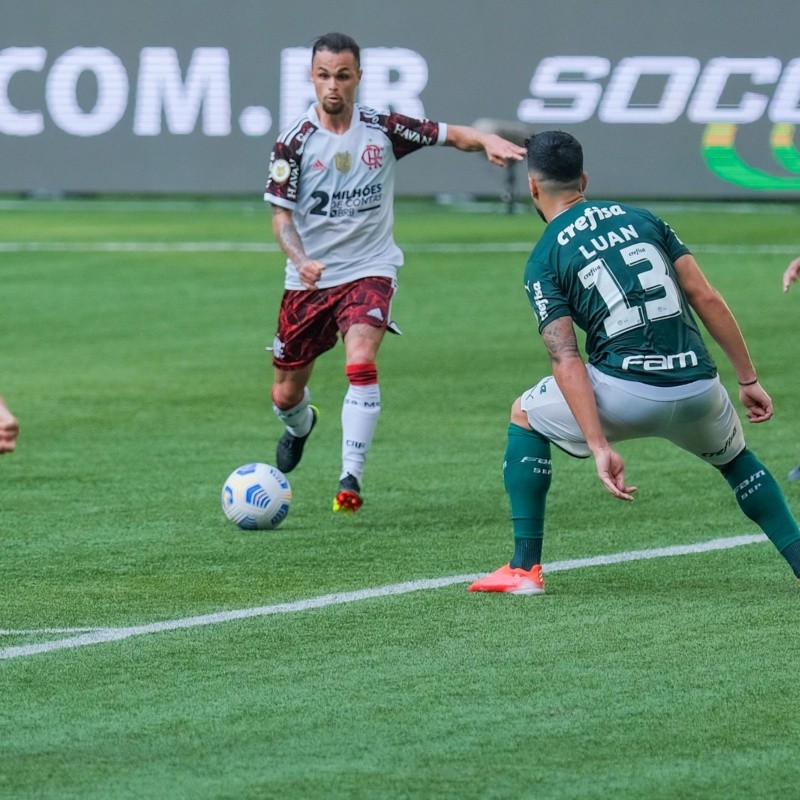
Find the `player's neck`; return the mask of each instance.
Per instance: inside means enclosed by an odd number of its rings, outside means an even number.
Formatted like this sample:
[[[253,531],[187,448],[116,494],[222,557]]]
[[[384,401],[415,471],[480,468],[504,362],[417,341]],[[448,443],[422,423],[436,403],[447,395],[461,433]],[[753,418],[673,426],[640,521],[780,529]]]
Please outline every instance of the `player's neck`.
[[[317,104],[316,108],[318,117],[323,128],[335,134],[342,134],[348,131],[351,125],[353,114],[353,107],[343,109],[340,113],[334,114],[329,114],[323,109],[321,104]]]
[[[585,196],[580,192],[567,195],[561,195],[553,197],[547,208],[542,210],[548,222],[558,216],[565,211],[577,204],[585,201]]]

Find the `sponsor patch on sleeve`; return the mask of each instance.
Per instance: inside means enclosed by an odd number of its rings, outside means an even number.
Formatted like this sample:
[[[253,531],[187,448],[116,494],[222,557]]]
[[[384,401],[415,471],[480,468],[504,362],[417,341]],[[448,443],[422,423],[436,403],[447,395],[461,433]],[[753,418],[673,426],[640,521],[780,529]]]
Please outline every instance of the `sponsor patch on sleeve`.
[[[272,164],[270,170],[270,179],[277,184],[285,183],[288,179],[290,175],[290,166],[287,160],[281,159],[276,159]]]

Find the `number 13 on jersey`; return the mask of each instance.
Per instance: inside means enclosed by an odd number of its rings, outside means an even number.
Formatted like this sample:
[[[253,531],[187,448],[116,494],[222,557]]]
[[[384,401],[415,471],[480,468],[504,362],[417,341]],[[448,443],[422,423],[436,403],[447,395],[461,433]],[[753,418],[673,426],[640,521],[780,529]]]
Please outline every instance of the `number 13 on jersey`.
[[[637,272],[636,276],[644,290],[663,289],[663,296],[645,302],[641,305],[632,305],[603,257],[593,260],[577,273],[585,289],[596,289],[610,313],[604,322],[606,334],[611,337],[645,324],[645,320],[655,321],[681,315],[680,295],[676,285],[668,271],[668,263],[661,251],[650,243],[638,243],[622,248],[618,251],[628,268],[638,268],[645,264],[650,266],[645,271]]]

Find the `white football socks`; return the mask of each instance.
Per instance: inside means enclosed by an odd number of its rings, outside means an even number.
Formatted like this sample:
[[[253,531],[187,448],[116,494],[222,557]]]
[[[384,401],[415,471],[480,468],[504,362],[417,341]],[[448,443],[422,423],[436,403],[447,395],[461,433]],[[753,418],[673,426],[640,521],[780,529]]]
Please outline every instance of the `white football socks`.
[[[342,409],[342,472],[340,480],[349,472],[361,482],[366,458],[378,421],[381,409],[379,384],[375,383],[364,386],[350,385],[344,399]]]
[[[310,431],[313,419],[313,413],[309,407],[310,401],[310,391],[306,386],[302,400],[297,405],[285,410],[281,410],[273,403],[273,410],[279,419],[283,422],[287,429],[292,435],[301,437],[307,435]]]

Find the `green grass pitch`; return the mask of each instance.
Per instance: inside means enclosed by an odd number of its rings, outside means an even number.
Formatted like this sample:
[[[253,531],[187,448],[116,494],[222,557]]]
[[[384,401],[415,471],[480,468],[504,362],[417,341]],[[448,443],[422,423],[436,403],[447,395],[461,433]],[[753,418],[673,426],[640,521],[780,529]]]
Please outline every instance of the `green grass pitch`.
[[[351,518],[330,513],[340,460],[339,413],[345,385],[341,344],[318,362],[311,389],[322,414],[301,466],[290,477],[295,496],[289,517],[278,531],[245,533],[223,519],[219,497],[222,481],[240,463],[272,460],[280,428],[269,407],[270,345],[282,286],[282,257],[273,249],[267,210],[252,201],[122,200],[27,202],[0,199],[0,390],[23,425],[17,451],[0,459],[0,798],[325,798],[459,798],[636,799],[793,797],[800,784],[798,589],[788,567],[767,542],[724,550],[553,571],[544,598],[470,595],[459,580],[419,591],[363,597],[363,590],[490,571],[508,559],[512,542],[500,467],[512,399],[550,370],[521,286],[524,261],[543,226],[531,211],[507,216],[500,207],[452,208],[421,201],[398,204],[396,237],[407,253],[393,312],[405,335],[386,339],[379,361],[384,410],[365,477],[365,506]],[[779,275],[800,248],[800,206],[789,204],[651,204],[688,244],[735,311],[777,412],[771,423],[746,427],[749,445],[773,471],[800,515],[800,487],[785,478],[800,458],[799,377],[800,285],[783,295]],[[660,441],[621,444],[631,482],[640,487],[634,504],[622,504],[603,491],[591,465],[556,453],[545,540],[544,564],[756,534],[716,471]],[[287,611],[180,628],[174,621],[275,605]],[[39,653],[37,645],[132,627],[139,634]],[[302,601],[349,592],[351,602],[307,607]],[[724,383],[736,389],[730,370],[715,347]]]

